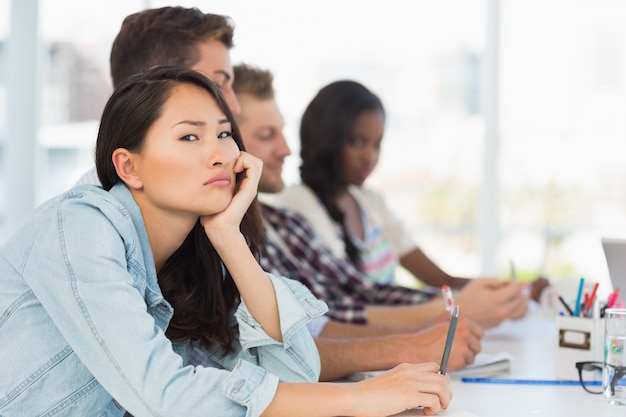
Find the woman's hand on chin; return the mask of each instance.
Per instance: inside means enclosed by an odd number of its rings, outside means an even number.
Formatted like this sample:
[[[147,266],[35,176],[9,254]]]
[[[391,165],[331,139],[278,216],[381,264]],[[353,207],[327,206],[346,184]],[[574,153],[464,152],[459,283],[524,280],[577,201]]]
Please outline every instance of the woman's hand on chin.
[[[240,234],[240,226],[242,219],[258,192],[258,185],[260,178],[263,164],[261,160],[242,150],[239,157],[233,167],[234,172],[242,177],[235,188],[235,192],[231,201],[223,211],[210,215],[201,216],[200,221],[206,232],[209,239],[215,245],[225,237]]]

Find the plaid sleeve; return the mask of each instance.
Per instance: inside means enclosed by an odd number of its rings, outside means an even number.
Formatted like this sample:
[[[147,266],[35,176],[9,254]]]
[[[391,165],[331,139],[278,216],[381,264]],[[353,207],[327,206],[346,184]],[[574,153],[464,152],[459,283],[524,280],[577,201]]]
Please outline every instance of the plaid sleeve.
[[[335,320],[358,324],[367,324],[366,305],[399,305],[418,304],[427,300],[431,296],[420,291],[397,285],[377,284],[365,280],[363,275],[349,260],[335,257],[321,242],[305,219],[296,213],[285,209],[279,209],[263,205],[264,217],[270,227],[273,227],[280,242],[276,242],[271,239],[267,240],[262,256],[261,264],[266,270],[298,280],[305,284],[315,296],[325,301],[330,309],[327,315]]]

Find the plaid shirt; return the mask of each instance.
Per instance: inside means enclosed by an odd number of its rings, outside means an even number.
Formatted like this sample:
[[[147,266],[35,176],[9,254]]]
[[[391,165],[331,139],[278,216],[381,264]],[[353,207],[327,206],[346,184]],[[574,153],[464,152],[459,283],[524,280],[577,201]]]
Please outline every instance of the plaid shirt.
[[[294,211],[275,207],[262,203],[261,207],[265,226],[265,243],[260,262],[261,266],[268,272],[298,280],[307,286],[316,297],[326,302],[329,308],[327,316],[335,320],[359,324],[367,324],[366,305],[413,305],[423,303],[431,296],[421,291],[394,284],[380,284],[367,281],[364,276],[349,260],[335,257],[324,245],[304,218]]]

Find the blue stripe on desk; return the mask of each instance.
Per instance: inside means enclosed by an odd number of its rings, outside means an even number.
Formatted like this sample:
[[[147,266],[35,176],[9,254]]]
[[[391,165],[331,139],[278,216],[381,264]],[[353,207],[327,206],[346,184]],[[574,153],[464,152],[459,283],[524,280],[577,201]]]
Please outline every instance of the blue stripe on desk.
[[[524,385],[581,385],[580,381],[576,380],[541,380],[519,379],[495,378],[461,378],[461,381],[467,383],[501,384]],[[586,386],[600,386],[602,381],[590,381],[585,383]]]

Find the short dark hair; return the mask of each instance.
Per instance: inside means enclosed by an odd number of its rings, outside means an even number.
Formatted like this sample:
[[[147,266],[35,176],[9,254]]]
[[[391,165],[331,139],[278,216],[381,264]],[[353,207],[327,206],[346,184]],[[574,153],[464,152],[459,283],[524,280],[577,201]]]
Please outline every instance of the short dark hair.
[[[234,23],[229,17],[223,15],[204,13],[197,8],[185,8],[179,6],[143,10],[125,17],[120,30],[113,43],[110,56],[110,68],[112,80],[115,87],[131,75],[159,65],[175,65],[187,67],[192,67],[200,58],[196,47],[199,43],[214,39],[218,40],[230,49],[233,45]]]

